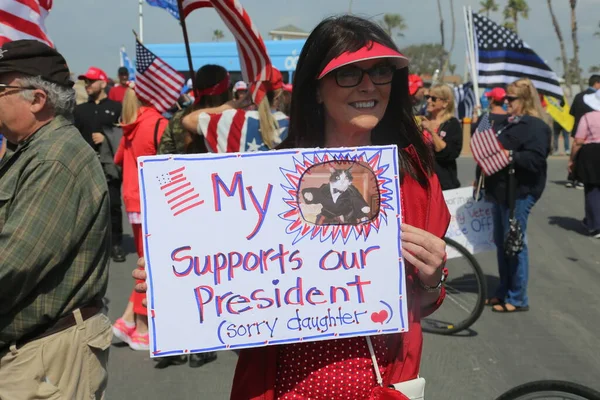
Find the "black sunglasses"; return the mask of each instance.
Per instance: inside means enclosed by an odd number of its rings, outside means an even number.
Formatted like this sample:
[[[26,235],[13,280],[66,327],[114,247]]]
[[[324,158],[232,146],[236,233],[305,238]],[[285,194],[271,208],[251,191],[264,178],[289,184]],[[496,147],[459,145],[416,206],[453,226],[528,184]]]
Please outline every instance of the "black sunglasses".
[[[362,81],[365,73],[369,75],[369,77],[374,85],[385,85],[391,83],[396,69],[395,66],[387,64],[378,64],[367,70],[365,70],[357,66],[353,65],[346,66],[334,71],[334,73],[337,85],[341,87],[348,88],[358,86]]]
[[[4,91],[6,89],[12,89],[29,90],[33,90],[37,88],[31,87],[16,86],[4,84],[0,84],[0,93]]]
[[[505,96],[505,100],[509,102],[512,102],[520,98],[517,96]]]
[[[445,100],[439,97],[427,95],[426,95],[424,96],[426,100],[432,99],[431,100],[432,102],[436,102],[438,99],[443,100]]]

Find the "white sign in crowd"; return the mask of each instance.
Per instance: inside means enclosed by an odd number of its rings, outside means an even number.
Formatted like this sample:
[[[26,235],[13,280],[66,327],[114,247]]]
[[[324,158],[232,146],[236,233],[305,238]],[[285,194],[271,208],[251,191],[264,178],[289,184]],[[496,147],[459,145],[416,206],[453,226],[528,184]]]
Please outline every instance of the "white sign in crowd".
[[[396,146],[349,149],[316,149],[233,154],[207,154],[183,156],[156,156],[139,158],[139,166],[148,289],[151,356],[160,356],[389,333],[406,331],[408,327],[404,272],[400,238],[400,193]]]

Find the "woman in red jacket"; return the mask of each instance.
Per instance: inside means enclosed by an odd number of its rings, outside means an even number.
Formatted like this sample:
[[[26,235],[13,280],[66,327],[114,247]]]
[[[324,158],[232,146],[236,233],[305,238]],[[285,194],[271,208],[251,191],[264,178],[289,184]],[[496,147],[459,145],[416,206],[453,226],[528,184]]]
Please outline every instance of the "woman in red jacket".
[[[141,222],[140,196],[137,165],[137,158],[141,156],[153,155],[157,153],[158,144],[168,122],[154,107],[142,103],[132,89],[127,89],[123,100],[122,121],[123,136],[115,156],[115,163],[121,167],[123,172],[123,195],[126,211],[133,230],[135,245],[139,257],[143,257],[143,242]],[[133,292],[127,307],[122,317],[117,320],[113,326],[113,332],[116,337],[125,342],[134,350],[148,350],[149,340],[147,322],[147,309],[142,304],[145,295]]]
[[[289,136],[282,146],[290,148],[325,147],[352,147],[370,145],[397,144],[400,150],[402,209],[403,216],[402,237],[408,295],[409,329],[407,333],[375,336],[371,337],[378,366],[377,372],[382,374],[382,386],[376,381],[376,368],[372,360],[366,339],[362,337],[272,346],[241,350],[234,379],[231,398],[235,400],[308,399],[408,399],[400,392],[387,387],[393,384],[414,380],[418,377],[422,347],[420,319],[434,311],[444,299],[443,268],[445,257],[445,243],[441,238],[445,233],[450,217],[436,176],[431,152],[414,120],[408,89],[407,59],[400,54],[391,38],[375,23],[351,15],[324,20],[312,33],[303,48],[294,78]],[[144,271],[135,271],[134,277],[145,280]],[[137,284],[136,290],[145,291],[146,284]]]

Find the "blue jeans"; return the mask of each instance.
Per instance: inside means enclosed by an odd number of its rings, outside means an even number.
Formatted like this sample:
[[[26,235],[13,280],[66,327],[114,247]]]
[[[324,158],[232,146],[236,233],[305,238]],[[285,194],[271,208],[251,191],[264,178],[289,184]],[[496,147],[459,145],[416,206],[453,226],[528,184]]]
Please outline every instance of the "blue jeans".
[[[570,134],[566,131],[562,129],[561,129],[557,132],[556,130],[554,133],[554,139],[553,148],[555,153],[558,152],[559,148],[559,139],[561,135],[563,136],[564,144],[564,149],[567,154],[569,152],[570,144]]]
[[[494,238],[497,248],[497,255],[500,283],[494,296],[514,306],[521,307],[528,306],[527,287],[529,271],[527,228],[527,221],[531,210],[536,202],[536,200],[533,196],[529,195],[527,197],[516,199],[515,215],[521,226],[524,236],[524,246],[522,251],[517,255],[513,257],[506,257],[504,250],[504,239],[509,227],[509,208],[505,205],[494,203]]]

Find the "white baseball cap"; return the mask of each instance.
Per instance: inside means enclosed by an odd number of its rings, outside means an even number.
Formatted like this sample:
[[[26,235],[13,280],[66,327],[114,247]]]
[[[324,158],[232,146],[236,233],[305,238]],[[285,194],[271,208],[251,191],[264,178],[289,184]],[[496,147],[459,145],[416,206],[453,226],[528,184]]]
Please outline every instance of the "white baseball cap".
[[[248,90],[248,88],[247,84],[243,81],[239,81],[235,83],[233,87],[233,92],[236,92],[240,90]]]

